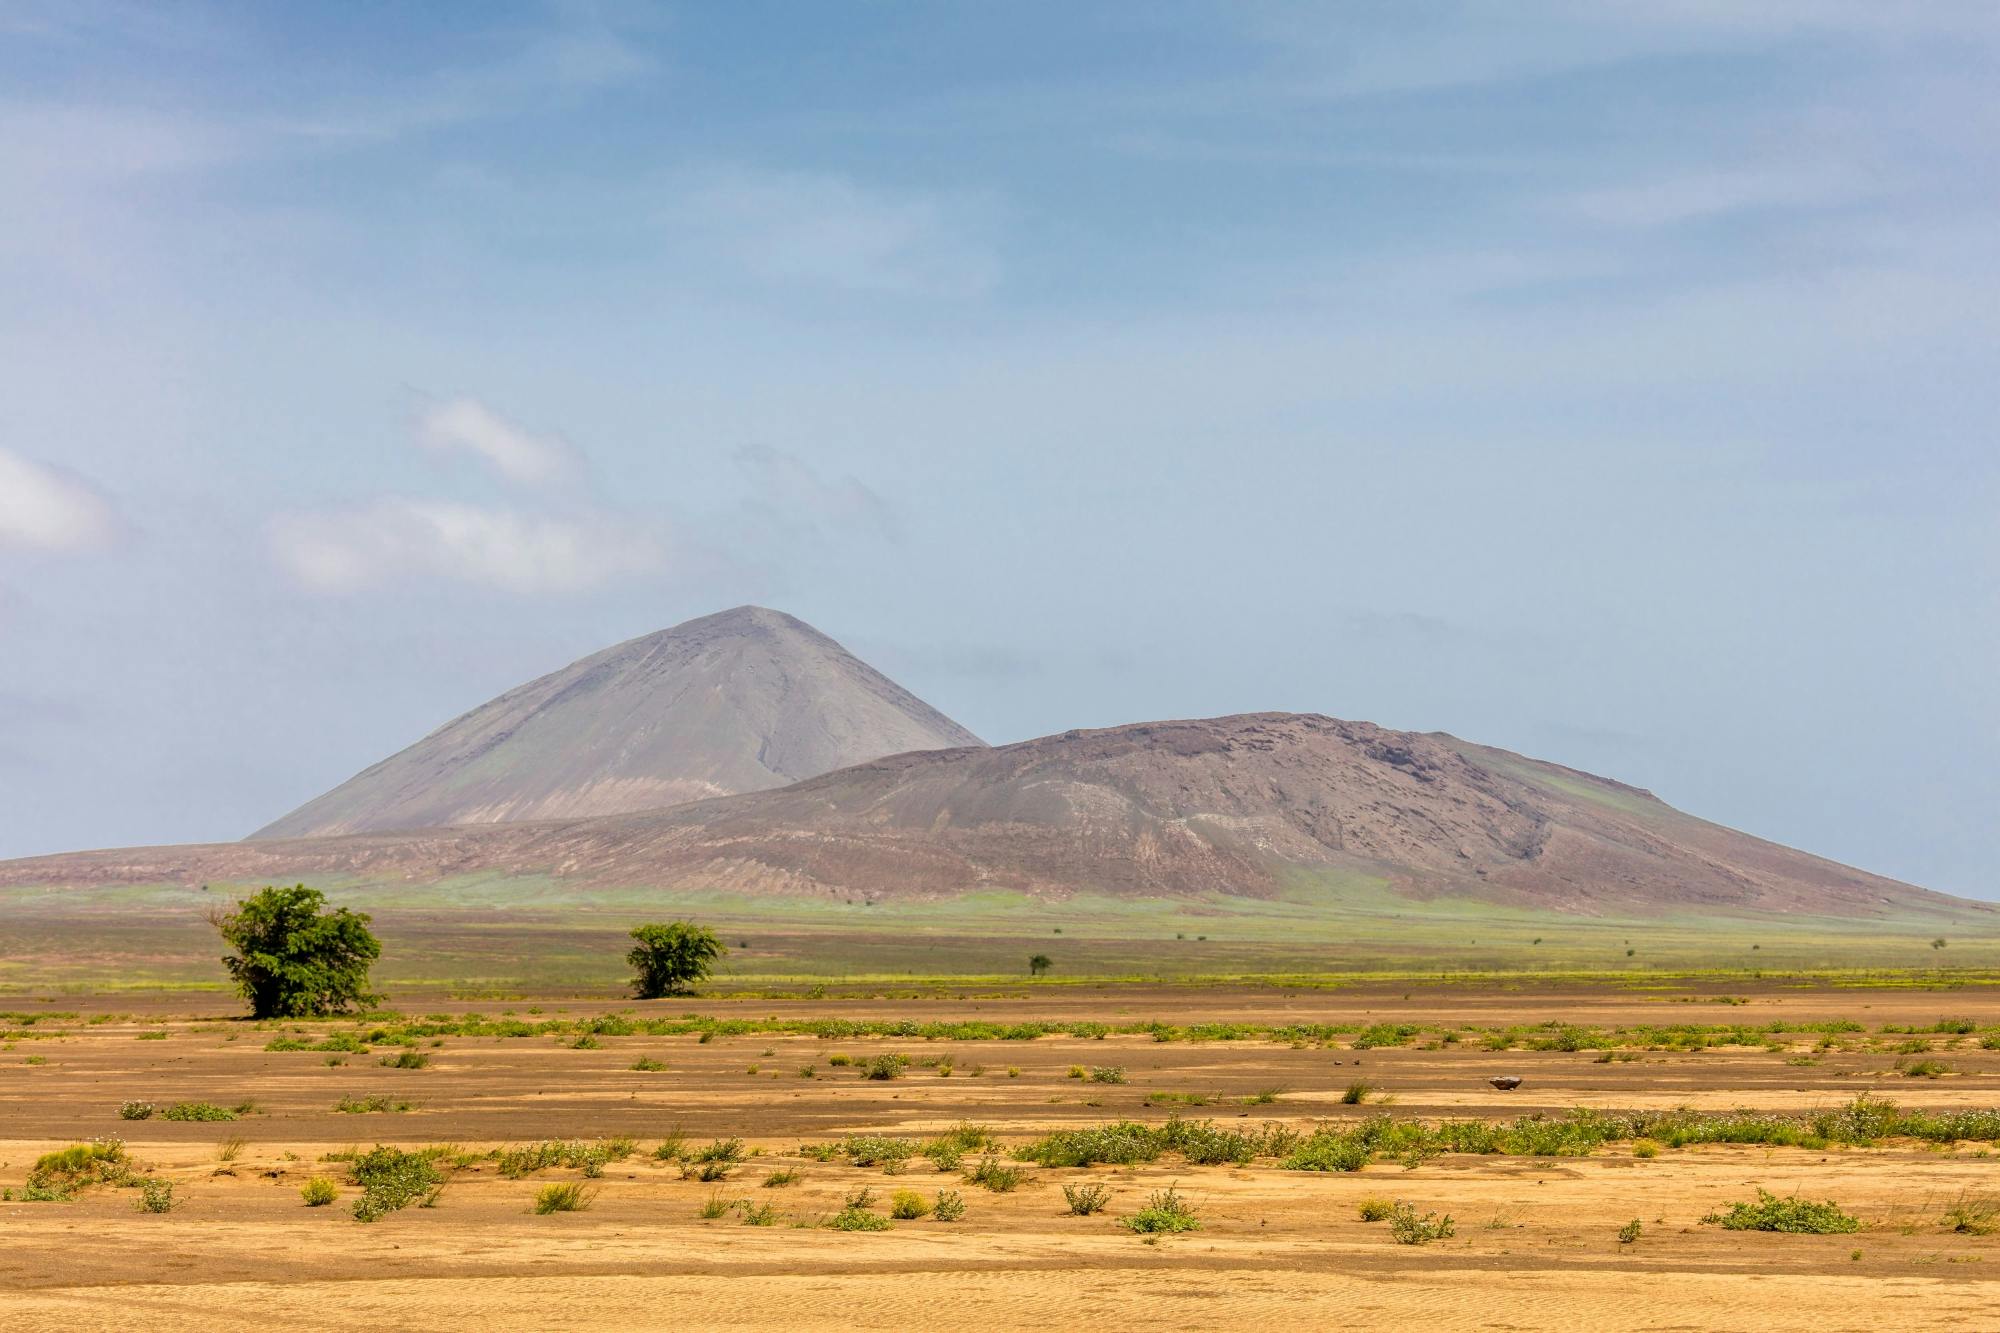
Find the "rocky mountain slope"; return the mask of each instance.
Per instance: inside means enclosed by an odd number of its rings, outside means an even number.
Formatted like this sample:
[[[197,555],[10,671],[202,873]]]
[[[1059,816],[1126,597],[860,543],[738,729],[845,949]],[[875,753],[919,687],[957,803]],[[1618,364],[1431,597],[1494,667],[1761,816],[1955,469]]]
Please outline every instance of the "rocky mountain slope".
[[[267,839],[597,815],[656,808],[714,796],[773,788],[882,755],[910,750],[979,745],[979,739],[800,620],[762,607],[739,607],[614,646],[493,699],[251,835]]]
[[[1442,735],[1401,732],[1315,715],[1257,714],[1074,731],[1002,747],[964,747],[882,757],[781,788],[633,815],[238,845],[92,853],[0,865],[0,883],[253,881],[332,876],[427,882],[474,874],[550,877],[578,886],[651,886],[816,897],[942,896],[994,888],[1051,896],[1083,891],[1136,896],[1217,895],[1265,898],[1316,874],[1329,885],[1366,877],[1407,896],[1462,898],[1577,914],[1773,912],[1846,918],[1990,914],[1992,909],[1855,870],[1691,817],[1630,786]]]

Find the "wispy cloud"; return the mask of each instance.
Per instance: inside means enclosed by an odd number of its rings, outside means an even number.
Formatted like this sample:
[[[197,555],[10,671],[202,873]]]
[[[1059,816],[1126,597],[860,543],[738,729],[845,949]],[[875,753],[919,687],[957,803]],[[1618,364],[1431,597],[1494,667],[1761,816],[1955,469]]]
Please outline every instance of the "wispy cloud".
[[[1586,221],[1604,225],[1639,228],[1665,227],[1751,212],[1822,207],[1850,201],[1866,191],[1867,183],[1859,173],[1830,166],[1815,170],[1767,166],[1754,168],[1670,174],[1629,184],[1580,192],[1564,201],[1564,210]]]
[[[461,397],[428,407],[418,415],[416,438],[422,447],[439,452],[468,452],[481,457],[509,481],[525,484],[545,483],[573,476],[580,468],[580,458],[569,443],[556,434],[533,434],[476,400]]]
[[[880,188],[830,174],[733,168],[695,178],[664,220],[699,243],[731,256],[754,275],[770,282],[801,283],[845,290],[956,297],[976,296],[991,290],[999,280],[1001,266],[988,238],[988,211],[973,200],[940,192]]]
[[[733,457],[753,486],[753,504],[783,522],[794,525],[803,524],[823,530],[856,528],[887,540],[897,540],[901,529],[895,510],[884,498],[851,474],[827,479],[798,457],[757,444],[737,449]]]
[[[77,554],[105,548],[116,539],[121,526],[112,505],[91,483],[68,470],[29,459],[0,448],[0,546],[58,554]]]
[[[295,515],[273,523],[268,534],[279,561],[305,586],[321,592],[350,593],[413,577],[439,578],[526,595],[583,591],[623,576],[653,572],[662,566],[663,554],[657,539],[602,514],[568,518],[453,502],[388,497],[361,506]]]

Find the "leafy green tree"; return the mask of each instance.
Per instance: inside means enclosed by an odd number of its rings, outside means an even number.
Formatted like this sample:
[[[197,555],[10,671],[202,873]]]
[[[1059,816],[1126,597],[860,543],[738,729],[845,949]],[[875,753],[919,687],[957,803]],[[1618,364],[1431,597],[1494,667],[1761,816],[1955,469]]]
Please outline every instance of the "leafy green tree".
[[[1052,961],[1047,955],[1038,953],[1032,956],[1029,961],[1031,975],[1040,976],[1049,970],[1052,966]]]
[[[636,943],[626,956],[635,973],[634,986],[637,998],[648,999],[679,993],[708,976],[715,961],[728,951],[712,931],[687,921],[645,924],[629,932]]]
[[[316,1016],[341,1012],[379,998],[367,992],[369,966],[380,956],[380,944],[368,929],[369,916],[342,908],[322,913],[323,894],[301,884],[291,888],[269,887],[238,903],[236,912],[210,918],[233,953],[222,960],[256,1018]]]

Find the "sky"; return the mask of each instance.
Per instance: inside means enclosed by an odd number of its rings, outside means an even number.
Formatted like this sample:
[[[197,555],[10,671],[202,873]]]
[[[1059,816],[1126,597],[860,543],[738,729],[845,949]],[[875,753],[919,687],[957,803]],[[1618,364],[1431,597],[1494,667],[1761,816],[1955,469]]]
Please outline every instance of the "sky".
[[[1982,1],[1201,4],[141,4],[0,1],[0,855],[239,837],[491,696],[607,644],[748,601],[798,614],[993,742],[1084,726],[1284,708],[1452,733],[1634,782],[1701,816],[1928,887],[2000,899],[2000,79],[2000,9]]]

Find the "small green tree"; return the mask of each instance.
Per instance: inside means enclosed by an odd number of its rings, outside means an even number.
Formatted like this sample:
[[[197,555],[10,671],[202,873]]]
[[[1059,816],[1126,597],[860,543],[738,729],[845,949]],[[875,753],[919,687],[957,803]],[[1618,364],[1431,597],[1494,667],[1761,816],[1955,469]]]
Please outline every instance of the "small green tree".
[[[323,894],[300,884],[291,888],[269,887],[238,903],[236,912],[210,918],[233,953],[222,960],[256,1018],[301,1017],[338,1013],[378,998],[367,991],[369,965],[380,956],[380,944],[368,929],[369,916],[342,908],[322,913]]]
[[[1028,962],[1032,976],[1040,976],[1049,970],[1052,966],[1052,961],[1046,954],[1034,954]]]
[[[712,931],[686,921],[640,925],[629,932],[636,943],[626,956],[635,973],[634,985],[637,998],[652,999],[680,992],[709,976],[714,961],[728,951]]]

